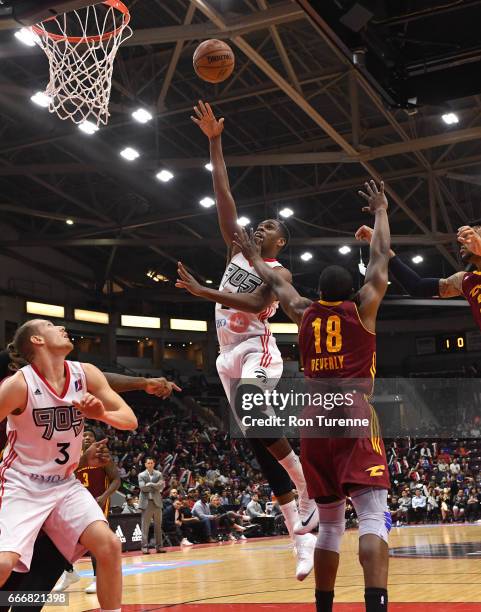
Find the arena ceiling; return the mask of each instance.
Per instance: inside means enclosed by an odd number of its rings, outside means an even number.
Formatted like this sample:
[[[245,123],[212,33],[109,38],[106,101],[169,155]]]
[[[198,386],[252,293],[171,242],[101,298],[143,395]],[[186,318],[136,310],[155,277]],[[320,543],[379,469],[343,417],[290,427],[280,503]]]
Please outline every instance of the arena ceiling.
[[[82,291],[91,305],[110,298],[153,301],[161,308],[191,309],[191,299],[174,288],[176,262],[181,258],[200,279],[218,282],[225,267],[225,251],[218,229],[215,208],[203,209],[198,200],[212,194],[211,175],[204,167],[208,159],[207,141],[190,119],[192,105],[199,99],[207,100],[225,120],[224,147],[232,188],[240,213],[255,222],[274,216],[286,205],[295,212],[288,222],[293,237],[283,259],[293,272],[296,285],[306,292],[315,289],[320,266],[339,261],[357,270],[359,249],[352,236],[364,219],[357,191],[367,177],[383,178],[388,187],[394,248],[408,256],[423,255],[422,275],[447,275],[459,268],[455,232],[457,227],[481,215],[481,79],[465,76],[462,88],[451,86],[441,69],[475,65],[481,54],[473,41],[468,50],[453,39],[448,54],[434,35],[443,27],[455,30],[481,21],[481,1],[402,2],[388,3],[325,0],[315,3],[278,0],[126,0],[132,15],[133,36],[121,49],[115,66],[109,124],[91,137],[31,103],[30,96],[46,86],[48,66],[42,51],[19,44],[7,22],[0,25],[0,209],[3,223],[12,229],[0,236],[0,254],[27,264]],[[408,98],[398,99],[365,59],[383,53],[378,41],[395,44],[399,58],[406,57],[430,78],[434,72],[443,92],[425,103]],[[192,69],[192,54],[200,41],[211,37],[229,40],[238,60],[233,76],[220,86],[201,82]],[[338,28],[331,7],[345,15],[360,4],[372,15],[356,35],[356,50]],[[54,250],[59,256],[58,268],[28,254],[33,247]],[[61,256],[73,257],[90,271],[83,275],[65,274]],[[139,106],[154,113],[154,120],[142,126],[130,117]],[[130,164],[118,155],[125,146],[135,147],[142,155]],[[154,176],[164,167],[176,175],[170,183],[160,183]],[[460,123],[448,127],[441,119],[442,113],[456,112]],[[150,269],[170,280],[156,283],[146,275]],[[340,245],[352,245],[351,253],[342,257],[337,250]],[[299,256],[308,249],[315,256],[306,264]],[[392,71],[400,66],[387,62]]]

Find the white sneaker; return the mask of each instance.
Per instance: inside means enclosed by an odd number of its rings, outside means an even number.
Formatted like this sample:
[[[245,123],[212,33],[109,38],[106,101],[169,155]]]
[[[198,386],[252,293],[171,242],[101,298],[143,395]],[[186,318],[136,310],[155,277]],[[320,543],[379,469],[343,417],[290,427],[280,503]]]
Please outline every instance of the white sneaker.
[[[239,539],[242,540],[247,540],[246,536],[242,534]]]
[[[93,580],[93,582],[86,588],[85,589],[85,593],[88,594],[94,594],[97,592],[96,581],[97,580]]]
[[[299,497],[299,519],[294,526],[294,533],[297,535],[301,535],[309,533],[316,528],[319,522],[319,516],[316,502],[306,497]]]
[[[188,540],[187,538],[183,538],[180,544],[182,546],[193,546],[193,543]]]
[[[229,534],[229,540],[233,541],[237,541],[236,537],[233,534]]]
[[[297,560],[296,565],[296,577],[299,581],[303,581],[309,574],[312,571],[314,563],[314,551],[317,539],[315,535],[309,533],[307,534],[294,536],[294,549]]]
[[[80,580],[80,576],[74,571],[70,572],[64,571],[57,585],[53,588],[53,592],[62,592],[66,590],[70,586]]]

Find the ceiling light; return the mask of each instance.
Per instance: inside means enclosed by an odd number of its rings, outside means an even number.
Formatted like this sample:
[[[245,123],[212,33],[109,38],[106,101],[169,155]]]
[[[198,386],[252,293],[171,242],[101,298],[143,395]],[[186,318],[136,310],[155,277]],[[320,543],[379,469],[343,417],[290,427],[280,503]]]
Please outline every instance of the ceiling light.
[[[46,108],[49,106],[52,100],[51,97],[50,97],[43,92],[39,91],[40,92],[37,92],[30,98],[32,102],[41,107]]]
[[[37,35],[29,28],[22,28],[16,31],[14,35],[19,41],[26,45],[30,47],[34,47],[36,45],[36,41],[39,40]]]
[[[155,282],[169,282],[169,278],[164,275],[156,271],[151,269],[146,273],[147,277],[151,279]]]
[[[207,279],[205,282],[210,285],[211,284],[213,284],[213,281],[211,279]]]
[[[311,260],[313,257],[312,253],[308,252],[304,252],[301,256],[301,259],[306,262]]]
[[[213,171],[213,166],[210,162],[204,165],[205,169],[211,172]]]
[[[73,225],[74,225],[74,221],[71,219],[67,219],[66,222],[66,224],[70,226]]]
[[[340,254],[345,255],[351,252],[351,248],[349,246],[345,245],[338,249]]]
[[[169,171],[164,169],[165,170],[160,171],[156,176],[157,179],[163,182],[168,182],[174,178],[174,174]]]
[[[293,210],[287,207],[285,208],[284,208],[280,211],[279,212],[280,216],[284,217],[282,218],[287,218],[291,217],[294,213]]]
[[[138,122],[142,124],[144,124],[152,120],[153,116],[150,112],[145,109],[141,108],[138,109],[132,113],[132,117]]]
[[[419,255],[415,255],[417,256],[412,257],[412,261],[414,264],[418,264],[423,262],[423,257]]]
[[[99,129],[97,125],[90,121],[86,120],[78,125],[79,129],[86,134],[91,135],[95,134]]]
[[[120,155],[125,159],[129,161],[133,161],[137,159],[140,155],[138,151],[130,147],[126,148],[120,152]]]
[[[237,220],[238,225],[242,226],[240,227],[245,227],[250,224],[250,219],[246,217],[242,216]]]
[[[442,120],[448,125],[456,124],[460,121],[458,117],[455,113],[451,112],[450,113],[446,113],[442,115]]]
[[[204,207],[205,208],[209,208],[215,205],[215,201],[210,197],[205,197],[201,200],[200,201],[200,205]]]

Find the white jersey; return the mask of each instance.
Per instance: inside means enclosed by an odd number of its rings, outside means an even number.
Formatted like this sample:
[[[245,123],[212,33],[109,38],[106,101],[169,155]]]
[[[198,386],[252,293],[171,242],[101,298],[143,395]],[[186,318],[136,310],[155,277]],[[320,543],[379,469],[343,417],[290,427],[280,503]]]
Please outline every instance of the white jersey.
[[[7,432],[8,442],[3,455],[9,466],[21,472],[31,474],[41,479],[54,481],[71,475],[77,467],[82,449],[84,418],[82,413],[72,405],[73,400],[80,401],[87,391],[86,376],[79,362],[65,361],[65,387],[59,396],[45,378],[30,364],[21,370],[27,384],[28,394],[26,409],[19,415],[9,414],[7,424]]]
[[[216,325],[219,344],[221,347],[240,343],[252,337],[270,335],[269,330],[268,319],[274,315],[278,307],[278,301],[274,301],[260,313],[249,313],[224,306],[218,303],[216,305]],[[228,293],[252,293],[264,284],[262,280],[257,274],[254,268],[242,253],[236,253],[228,264],[220,285],[219,290]],[[277,268],[283,266],[275,259],[263,259],[270,268]]]

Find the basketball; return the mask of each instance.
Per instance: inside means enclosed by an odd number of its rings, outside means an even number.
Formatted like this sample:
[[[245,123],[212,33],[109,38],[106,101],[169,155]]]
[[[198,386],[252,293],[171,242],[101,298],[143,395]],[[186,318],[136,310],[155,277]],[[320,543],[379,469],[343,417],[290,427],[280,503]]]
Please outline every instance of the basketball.
[[[220,40],[214,39],[203,41],[196,49],[193,58],[193,64],[196,74],[203,80],[210,83],[219,83],[224,81],[231,76],[235,65],[235,57],[233,52],[228,44]]]

